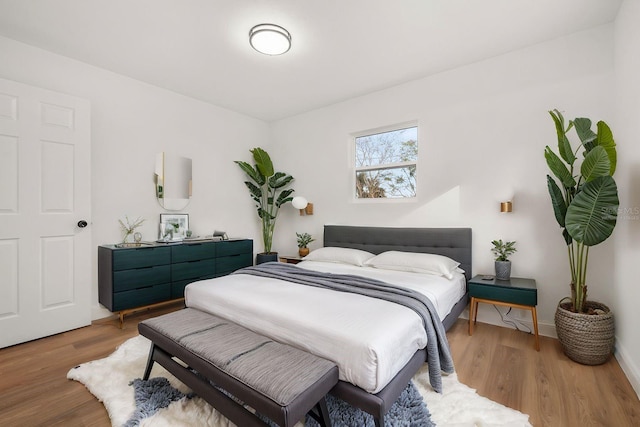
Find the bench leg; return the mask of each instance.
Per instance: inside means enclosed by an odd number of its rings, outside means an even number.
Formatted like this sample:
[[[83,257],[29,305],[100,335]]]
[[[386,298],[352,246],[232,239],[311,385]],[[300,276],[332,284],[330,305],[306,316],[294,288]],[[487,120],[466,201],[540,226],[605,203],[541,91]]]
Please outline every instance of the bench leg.
[[[375,427],[384,427],[385,423],[384,422],[384,415],[383,415],[379,418],[374,417],[374,419]]]
[[[147,364],[144,373],[142,380],[148,380],[154,363],[155,344],[151,343]]]
[[[318,411],[319,417],[317,420],[321,427],[331,427],[331,422],[328,409],[324,396],[316,405]]]

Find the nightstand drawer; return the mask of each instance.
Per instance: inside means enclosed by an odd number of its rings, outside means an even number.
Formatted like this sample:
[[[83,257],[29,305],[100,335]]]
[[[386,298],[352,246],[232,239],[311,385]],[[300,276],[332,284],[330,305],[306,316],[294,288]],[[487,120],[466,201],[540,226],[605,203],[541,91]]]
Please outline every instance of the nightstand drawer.
[[[113,251],[113,270],[115,271],[132,269],[159,265],[170,264],[171,262],[171,248],[167,247],[154,247],[151,248],[120,249]]]
[[[116,271],[113,274],[113,291],[118,292],[165,283],[169,283],[171,280],[170,269],[169,265],[162,265],[158,266],[148,267],[128,270]]]
[[[178,245],[171,247],[172,255],[172,262],[177,263],[215,258],[216,256],[216,244],[211,242],[204,242],[202,243],[191,243]]]
[[[537,293],[535,289],[510,288],[487,285],[482,285],[469,282],[469,296],[478,298],[498,301],[530,306],[537,306]]]

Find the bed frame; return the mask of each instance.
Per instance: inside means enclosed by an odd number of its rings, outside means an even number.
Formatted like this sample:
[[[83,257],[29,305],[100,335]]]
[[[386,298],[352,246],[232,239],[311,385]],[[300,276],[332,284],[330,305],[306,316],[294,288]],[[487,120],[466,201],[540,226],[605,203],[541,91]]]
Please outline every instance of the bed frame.
[[[470,228],[403,228],[324,225],[324,246],[341,247],[359,249],[378,254],[389,250],[437,254],[446,256],[460,262],[460,266],[465,272],[467,282],[471,278],[472,268],[472,234]],[[341,381],[332,389],[331,393],[352,405],[374,416],[376,427],[384,427],[384,417],[411,379],[426,361],[426,349],[421,349],[416,352],[400,372],[379,393],[371,394],[348,382]],[[453,325],[468,303],[468,293],[465,293],[442,322],[447,330]]]

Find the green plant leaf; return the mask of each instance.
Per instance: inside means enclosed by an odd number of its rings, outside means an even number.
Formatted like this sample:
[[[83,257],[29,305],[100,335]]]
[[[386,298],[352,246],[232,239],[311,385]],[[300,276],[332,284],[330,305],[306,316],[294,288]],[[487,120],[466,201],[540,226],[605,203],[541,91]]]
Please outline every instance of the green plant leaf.
[[[601,176],[583,185],[582,189],[575,197],[567,209],[566,220],[566,227],[568,232],[573,239],[587,246],[597,245],[605,240],[611,235],[616,224],[619,202],[616,181],[610,176]]]
[[[551,150],[549,146],[546,146],[545,151],[545,157],[549,168],[555,176],[559,179],[563,186],[568,188],[576,186],[576,182],[571,173],[563,161]]]
[[[257,147],[249,151],[252,153],[254,160],[256,164],[256,168],[260,171],[260,173],[266,177],[271,177],[274,173],[274,169],[273,164],[269,155],[266,151],[261,148]]]
[[[276,205],[278,208],[280,207],[284,204],[291,201],[293,197],[288,197],[295,191],[292,189],[286,189],[281,192],[278,197],[276,201]]]
[[[573,120],[576,131],[584,147],[587,152],[591,151],[595,145],[594,141],[597,139],[597,135],[591,130],[591,120],[587,118],[577,118]]]
[[[562,234],[568,247],[571,244],[573,240],[566,229],[567,228],[563,228]]]
[[[280,172],[276,172],[269,180],[269,187],[272,188],[276,189],[281,188],[285,186],[291,182],[294,178],[290,175]]]
[[[549,192],[551,199],[555,217],[560,227],[565,228],[565,220],[567,208],[567,203],[564,198],[562,192],[558,186],[553,178],[549,175],[547,175],[547,183]]]
[[[259,201],[262,196],[262,189],[254,184],[254,183],[248,181],[244,181],[245,184],[249,190],[251,194],[252,198],[254,198],[254,200]]]
[[[605,149],[608,155],[610,163],[610,170],[609,175],[613,176],[615,172],[617,164],[617,158],[616,145],[613,136],[612,132],[607,124],[600,120],[597,124],[597,144]]]
[[[581,166],[581,174],[584,178],[586,182],[589,182],[600,176],[608,176],[610,171],[610,163],[608,154],[602,146],[595,146],[586,156]]]
[[[571,124],[565,131],[564,126],[564,118],[561,113],[557,110],[553,110],[548,112],[553,119],[555,124],[557,134],[558,144],[559,153],[562,158],[567,164],[571,165],[575,162],[576,158],[574,154],[570,143],[566,135],[573,125]]]
[[[256,169],[247,162],[239,161],[235,161],[239,166],[258,186],[262,186],[266,182],[266,178]]]

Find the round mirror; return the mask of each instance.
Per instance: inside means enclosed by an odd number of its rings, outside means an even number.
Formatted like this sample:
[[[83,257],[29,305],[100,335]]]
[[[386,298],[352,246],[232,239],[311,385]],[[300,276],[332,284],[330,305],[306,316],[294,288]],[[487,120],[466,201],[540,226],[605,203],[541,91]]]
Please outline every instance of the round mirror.
[[[192,195],[192,159],[183,157],[175,156],[162,152],[157,154],[156,159],[155,175],[156,185],[156,196],[159,203],[164,209],[172,211],[179,211],[185,208],[188,204]]]

